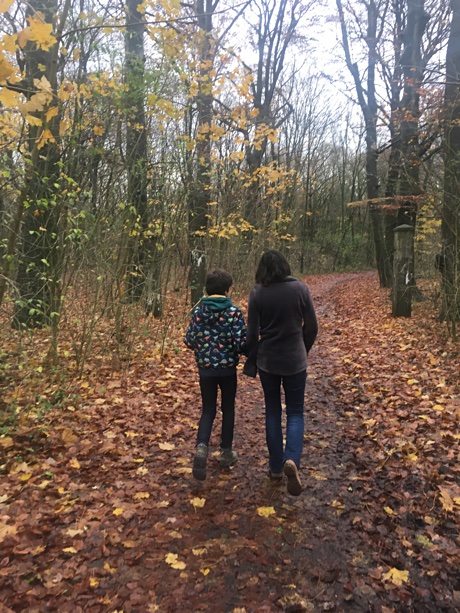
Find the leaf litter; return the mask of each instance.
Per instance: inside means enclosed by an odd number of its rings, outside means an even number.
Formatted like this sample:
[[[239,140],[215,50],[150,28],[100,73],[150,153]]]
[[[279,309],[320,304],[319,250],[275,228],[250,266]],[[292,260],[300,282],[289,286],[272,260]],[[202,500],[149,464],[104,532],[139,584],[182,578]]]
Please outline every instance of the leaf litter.
[[[362,273],[308,278],[320,320],[320,335],[310,357],[306,405],[306,427],[302,474],[304,493],[298,499],[287,496],[284,485],[268,480],[262,396],[259,381],[239,377],[235,442],[241,460],[232,469],[220,470],[216,454],[209,454],[207,481],[198,484],[190,474],[200,403],[199,390],[192,354],[185,349],[165,355],[162,362],[145,359],[153,353],[146,340],[122,377],[97,362],[88,370],[89,381],[78,382],[80,402],[73,398],[69,410],[51,409],[45,433],[25,420],[16,431],[0,438],[1,463],[0,482],[0,604],[12,611],[60,610],[93,611],[290,611],[456,611],[460,606],[458,571],[460,564],[459,521],[459,349],[447,337],[427,302],[417,305],[412,319],[392,319],[387,291],[379,289],[375,273]],[[10,395],[24,406],[34,390],[12,391]],[[218,450],[219,414],[210,445]],[[178,325],[176,341],[179,347],[183,330]]]

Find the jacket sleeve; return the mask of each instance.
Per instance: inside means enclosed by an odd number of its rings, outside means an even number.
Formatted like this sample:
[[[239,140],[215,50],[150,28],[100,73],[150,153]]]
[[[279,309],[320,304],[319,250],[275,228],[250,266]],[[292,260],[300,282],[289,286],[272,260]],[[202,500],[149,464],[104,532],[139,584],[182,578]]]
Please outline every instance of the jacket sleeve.
[[[184,342],[187,347],[191,349],[196,349],[196,334],[198,330],[197,328],[197,324],[196,320],[195,313],[193,313],[191,320],[185,335]]]
[[[238,353],[245,353],[246,337],[246,326],[244,318],[242,312],[238,309],[235,313],[232,329],[232,334],[234,345],[235,351]]]
[[[314,307],[308,287],[305,286],[305,302],[303,310],[303,337],[306,350],[308,354],[316,339],[318,332],[318,325]]]
[[[248,305],[248,319],[246,341],[246,347],[245,351],[247,356],[256,347],[259,339],[259,331],[260,325],[259,314],[256,302],[255,289],[254,287],[250,293]]]

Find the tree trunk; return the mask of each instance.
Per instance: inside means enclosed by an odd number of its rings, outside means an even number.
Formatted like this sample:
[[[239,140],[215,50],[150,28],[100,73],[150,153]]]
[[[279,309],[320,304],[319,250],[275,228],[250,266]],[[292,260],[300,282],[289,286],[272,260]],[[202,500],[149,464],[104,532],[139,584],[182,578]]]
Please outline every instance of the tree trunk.
[[[197,141],[195,155],[195,162],[188,194],[188,222],[190,261],[189,285],[192,305],[196,304],[203,294],[206,271],[205,239],[207,228],[207,217],[211,193],[210,188],[211,158],[211,128],[213,116],[212,79],[212,71],[214,60],[214,42],[212,38],[212,16],[217,7],[218,0],[198,0],[195,4],[195,12],[199,29],[199,54],[200,68],[198,93],[195,100],[197,111]]]
[[[37,114],[43,125],[29,127],[29,141],[30,161],[18,207],[14,225],[19,229],[23,216],[22,233],[22,250],[18,267],[17,280],[20,295],[20,299],[16,301],[13,325],[17,327],[43,326],[50,323],[52,317],[57,318],[60,308],[60,260],[63,252],[59,248],[59,222],[61,211],[61,204],[58,197],[60,170],[58,164],[60,154],[58,145],[59,135],[59,117],[56,116],[47,121],[46,109]],[[58,43],[46,51],[27,42],[25,54],[26,66],[25,88],[31,98],[38,90],[37,83],[44,75],[49,82],[55,101],[57,92],[57,57]],[[47,23],[52,23],[57,11],[57,0],[35,0],[28,4],[27,13],[30,17],[40,11]],[[60,29],[62,29],[70,5],[67,1],[62,13]],[[51,138],[44,139],[45,129],[51,134]]]
[[[457,323],[460,312],[460,0],[451,0],[452,16],[451,30],[447,49],[446,64],[445,109],[444,152],[445,167],[444,186],[444,200],[442,212],[442,227],[443,249],[445,257],[443,276],[443,288],[445,299],[445,315],[451,325],[452,332],[455,339],[457,332]]]
[[[359,73],[358,63],[353,63],[351,56],[342,0],[336,0],[338,10],[341,23],[342,38],[347,66],[353,78],[359,104],[364,118],[366,134],[366,170],[367,198],[371,200],[379,197],[377,134],[377,113],[378,109],[375,86],[375,74],[377,55],[377,34],[378,10],[374,0],[370,0],[367,6],[367,15],[368,19],[366,41],[368,48],[367,75],[367,88],[364,87]],[[387,287],[391,285],[392,272],[389,267],[389,263],[386,253],[386,244],[384,238],[383,216],[381,210],[375,206],[370,209],[370,214],[375,248],[376,262],[381,287]]]
[[[138,10],[139,0],[127,0],[126,8],[125,63],[125,79],[127,88],[126,101],[126,135],[128,182],[127,204],[132,213],[131,236],[128,251],[128,292],[131,299],[137,301],[145,292],[147,311],[158,317],[161,313],[161,286],[159,261],[156,255],[158,245],[149,231],[150,214],[148,209],[147,176],[147,138],[144,100],[145,96],[144,75],[144,36],[145,30],[144,17]]]

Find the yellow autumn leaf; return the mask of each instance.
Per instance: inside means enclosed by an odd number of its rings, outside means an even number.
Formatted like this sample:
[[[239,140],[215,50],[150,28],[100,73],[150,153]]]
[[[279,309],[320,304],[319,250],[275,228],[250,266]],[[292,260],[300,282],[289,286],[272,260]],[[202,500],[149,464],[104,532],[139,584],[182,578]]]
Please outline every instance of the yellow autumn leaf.
[[[445,511],[452,511],[453,509],[454,502],[450,494],[446,489],[440,488],[441,502],[442,506]]]
[[[20,481],[28,481],[32,476],[32,474],[31,473],[28,473],[21,475],[19,478]]]
[[[54,137],[52,133],[49,129],[45,129],[41,134],[37,142],[37,149],[41,150],[44,146],[47,142],[56,142]]]
[[[19,93],[5,88],[0,89],[0,101],[5,107],[9,108],[17,106],[19,101]]]
[[[384,506],[384,511],[389,515],[397,515],[397,514],[394,510],[387,506],[385,508]]]
[[[175,449],[175,445],[171,443],[166,442],[164,443],[159,443],[159,448],[163,450],[171,450]]]
[[[2,50],[8,52],[6,53],[15,54],[17,49],[17,34],[5,34],[2,38],[0,42],[0,46]]]
[[[76,468],[74,469],[78,469],[80,468],[80,464],[77,458],[72,458],[69,463],[71,467]]]
[[[165,562],[175,569],[182,570],[186,568],[186,566],[184,562],[178,560],[178,555],[173,553],[168,553],[165,557]]]
[[[194,497],[194,498],[190,500],[190,503],[196,508],[203,508],[205,504],[206,500],[205,498]]]
[[[71,545],[71,547],[67,547],[63,549],[63,552],[68,553],[76,554],[77,552],[77,551],[74,546],[73,548]]]
[[[192,551],[193,555],[198,556],[200,556],[206,553],[207,552],[206,548],[193,548]]]
[[[70,122],[66,119],[62,120],[61,119],[59,126],[59,133],[61,137],[63,135],[69,130],[70,126]]]
[[[402,570],[395,568],[391,568],[383,577],[383,581],[388,581],[394,584],[400,586],[404,584],[402,583],[407,583],[409,579],[409,575],[408,571]]]
[[[267,517],[276,513],[274,507],[270,506],[272,507],[261,507],[257,508],[257,514],[262,517]]]
[[[39,10],[36,14],[28,18],[29,26],[19,33],[18,37],[18,41],[21,47],[24,47],[27,41],[35,42],[38,47],[45,51],[49,50],[53,46],[57,43],[57,40],[52,33],[53,25],[44,21],[44,16]]]
[[[98,126],[94,126],[93,131],[94,134],[100,136],[101,136],[104,134],[104,130],[102,126],[96,125]]]
[[[29,125],[36,126],[41,126],[42,124],[42,120],[37,117],[33,116],[34,115],[27,114],[24,118],[27,122]]]
[[[10,9],[14,2],[14,0],[0,0],[0,13],[3,14],[7,12]]]
[[[124,509],[122,508],[116,508],[115,510],[114,508],[113,514],[117,516],[122,515],[124,511]]]
[[[7,79],[14,74],[15,70],[15,67],[2,55],[0,55],[0,82],[5,80]]]
[[[439,404],[436,404],[431,408],[436,411],[440,411],[440,412],[445,410],[445,407]]]
[[[200,569],[200,572],[205,576],[209,574],[210,570],[209,568],[202,568],[204,569]]]
[[[115,567],[111,567],[109,563],[107,561],[104,565],[103,569],[113,574],[116,570],[116,568]]]
[[[147,492],[139,492],[135,494],[134,497],[137,500],[144,499],[148,499],[150,496],[151,495]]]
[[[58,107],[50,107],[46,113],[46,121],[48,121],[54,117],[58,115],[59,110]]]
[[[91,587],[95,587],[99,586],[100,580],[94,577],[91,577],[89,582]]]

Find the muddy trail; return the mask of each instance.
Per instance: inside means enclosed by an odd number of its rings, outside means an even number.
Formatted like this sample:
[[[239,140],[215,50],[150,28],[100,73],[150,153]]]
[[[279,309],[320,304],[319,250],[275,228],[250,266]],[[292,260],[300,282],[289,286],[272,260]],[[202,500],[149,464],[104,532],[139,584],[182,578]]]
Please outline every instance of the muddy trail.
[[[232,469],[221,470],[217,461],[220,415],[214,427],[206,482],[195,482],[190,472],[199,413],[199,389],[191,352],[183,350],[162,366],[149,361],[135,364],[125,379],[111,378],[77,411],[57,414],[46,435],[31,442],[16,438],[1,464],[0,519],[0,611],[179,612],[207,611],[229,613],[345,611],[395,612],[456,611],[460,607],[458,507],[458,438],[452,430],[458,416],[458,377],[442,335],[427,346],[415,337],[418,321],[395,322],[390,316],[386,293],[378,290],[376,275],[365,273],[309,278],[321,330],[310,356],[306,398],[306,429],[302,468],[303,494],[296,498],[286,494],[286,483],[272,484],[267,475],[263,399],[259,381],[239,376],[235,445],[240,460]],[[424,375],[431,360],[431,376]],[[422,339],[430,332],[422,328]]]

